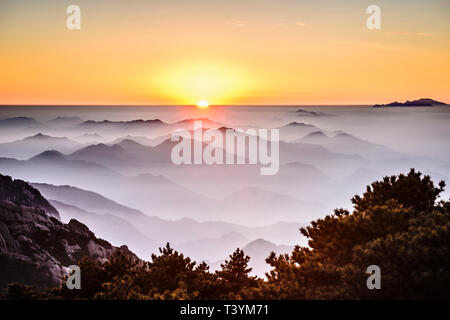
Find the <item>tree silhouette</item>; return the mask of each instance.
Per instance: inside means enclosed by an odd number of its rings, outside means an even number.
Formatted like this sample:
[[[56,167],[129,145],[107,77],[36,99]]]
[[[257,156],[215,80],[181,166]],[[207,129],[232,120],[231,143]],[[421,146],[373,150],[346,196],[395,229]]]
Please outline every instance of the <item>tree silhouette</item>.
[[[234,253],[229,256],[230,259],[225,261],[221,266],[221,270],[216,272],[216,274],[223,283],[222,290],[228,295],[232,294],[236,295],[244,289],[244,288],[255,287],[257,283],[257,277],[248,276],[252,269],[248,267],[248,262],[250,261],[250,257],[245,255],[243,251],[238,248]]]
[[[301,229],[302,234],[309,238],[309,248],[296,247],[291,255],[276,256],[273,254],[266,260],[273,268],[268,277],[267,295],[272,298],[279,297],[298,299],[318,299],[405,298],[435,298],[450,297],[447,288],[450,277],[450,209],[448,202],[435,203],[446,184],[442,181],[437,189],[428,176],[422,177],[422,173],[411,170],[407,176],[403,175],[388,177],[369,186],[363,196],[355,196],[352,201],[356,207],[352,213],[342,209],[336,210],[334,214],[312,222],[310,226]],[[380,266],[383,276],[383,289],[370,291],[366,288],[367,267],[374,264]]]

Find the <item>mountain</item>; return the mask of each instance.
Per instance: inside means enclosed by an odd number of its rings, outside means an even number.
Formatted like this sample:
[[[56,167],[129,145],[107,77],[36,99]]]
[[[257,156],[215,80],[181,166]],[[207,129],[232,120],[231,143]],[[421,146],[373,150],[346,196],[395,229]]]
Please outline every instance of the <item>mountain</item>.
[[[82,145],[77,142],[64,137],[53,137],[39,133],[35,135],[19,140],[13,142],[0,144],[0,156],[7,157],[12,157],[20,159],[26,159],[48,150],[55,150],[64,153],[73,152]]]
[[[153,126],[155,127],[168,125],[162,121],[158,119],[147,120],[137,119],[139,120],[125,121],[113,121],[107,120],[99,121],[89,120],[84,122],[79,125],[86,128],[93,127],[108,127],[129,128],[147,126]]]
[[[124,177],[103,166],[87,162],[67,159],[64,155],[54,150],[49,150],[27,160],[20,160],[4,158],[0,158],[0,172],[23,179],[30,181],[37,181],[54,184],[69,184],[81,186],[91,186],[96,185],[100,188],[106,185],[110,186],[121,181]]]
[[[238,223],[247,223],[251,221],[259,221],[265,223],[274,223],[278,221],[297,221],[302,218],[300,214],[302,211],[319,213],[322,209],[319,205],[312,203],[303,203],[291,196],[283,195],[272,191],[268,191],[257,187],[245,187],[224,198],[222,206],[225,212],[228,212],[228,219]]]
[[[85,189],[95,191],[149,213],[155,213],[169,219],[180,218],[184,216],[188,216],[198,219],[206,219],[211,217],[209,209],[214,208],[215,201],[187,189],[159,175],[148,174],[135,177],[128,177],[120,174],[102,165],[82,160],[72,160],[55,151],[48,151],[28,160],[20,161],[13,159],[0,158],[0,171],[30,181],[59,185],[73,185]],[[178,201],[173,201],[174,197]]]
[[[215,261],[219,260],[233,252],[236,248],[241,247],[250,241],[243,235],[236,232],[231,232],[216,238],[206,238],[194,241],[176,244],[174,248],[196,261]]]
[[[302,138],[296,140],[295,142],[299,142],[302,141],[306,143],[312,143],[323,142],[331,138],[324,133],[325,132],[319,131],[315,131],[311,133]]]
[[[175,166],[171,161],[170,153],[173,147],[177,142],[173,142],[168,139],[162,143],[154,147],[145,146],[131,139],[126,139],[114,144],[104,144],[102,143],[88,146],[68,155],[66,159],[81,160],[101,165],[105,165],[119,171],[131,174],[139,172],[139,168],[143,172],[148,171],[144,169],[159,164]]]
[[[344,132],[340,132],[333,137],[330,137],[321,131],[317,131],[312,133],[311,133],[304,137],[295,141],[297,143],[309,143],[322,146],[335,153],[348,154],[346,155],[358,154],[369,159],[376,159],[389,157],[400,156],[400,153],[381,145],[372,143],[362,139],[353,136]]]
[[[383,175],[379,172],[373,169],[365,167],[359,167],[350,175],[346,177],[335,182],[335,188],[339,188],[342,199],[350,199],[356,194],[362,193],[366,191],[366,186],[369,185]],[[336,207],[341,207],[345,205],[345,202],[343,203],[340,201]],[[353,185],[358,187],[349,188],[349,181],[351,181]]]
[[[327,113],[316,111],[309,110],[305,109],[297,109],[299,110],[295,111],[296,115],[300,117],[319,117],[328,116],[332,116],[332,115]]]
[[[72,138],[73,140],[85,145],[88,144],[96,144],[107,141],[106,140],[106,139],[100,135],[96,133],[86,133],[79,136]]]
[[[146,146],[132,139],[122,139],[118,142],[114,144],[101,144],[91,145],[78,150],[71,154],[67,155],[67,159],[88,161],[89,162],[107,166],[126,175],[136,175],[142,173],[154,172],[165,173],[164,171],[160,171],[162,166],[170,170],[177,170],[178,168],[187,169],[186,166],[178,166],[173,163],[171,159],[171,155],[173,148],[180,142],[176,141],[171,141],[171,138],[168,138],[154,146]],[[192,163],[194,156],[192,152],[191,157]],[[189,142],[193,145],[193,139]],[[224,151],[224,159],[227,153]],[[204,142],[203,147],[206,145]]]
[[[372,182],[379,178],[379,177],[383,175],[381,173],[374,170],[363,167],[360,167],[351,175],[347,178],[342,181],[343,184],[347,183],[349,180],[358,184],[361,188],[365,189],[365,186],[370,184]]]
[[[23,181],[19,181],[0,175],[2,189],[9,192],[0,194],[0,264],[2,268],[0,275],[0,288],[5,288],[7,284],[16,281],[41,287],[49,287],[58,285],[67,273],[67,267],[78,263],[79,260],[86,256],[95,260],[104,261],[113,253],[118,250],[135,260],[139,259],[125,246],[118,248],[113,246],[108,242],[98,238],[83,224],[74,219],[65,225],[54,217],[47,214],[47,206],[41,207],[39,203],[49,203],[46,199],[40,196],[39,192],[30,186],[26,186]],[[15,198],[15,203],[9,200]]]
[[[57,129],[63,129],[73,127],[77,125],[82,123],[84,121],[80,118],[75,116],[76,117],[58,117],[53,119],[46,122],[47,126]]]
[[[345,174],[354,170],[355,166],[360,166],[368,162],[366,159],[360,155],[354,153],[352,154],[348,154],[333,152],[322,146],[317,144],[301,142],[285,143],[287,142],[280,141],[279,145],[280,153],[280,164],[286,164],[294,162],[300,162],[304,164],[308,164],[313,165],[327,175],[332,177],[345,175]]]
[[[385,107],[421,107],[428,106],[426,107],[435,106],[444,106],[448,105],[448,104],[431,99],[427,98],[424,98],[420,99],[411,101],[407,100],[407,101],[403,103],[399,102],[396,101],[388,104],[380,104],[382,105],[377,104],[373,106],[374,108]]]
[[[265,273],[270,271],[270,266],[264,260],[269,256],[271,252],[275,252],[276,255],[285,254],[290,254],[294,248],[291,246],[281,245],[277,245],[271,242],[267,241],[263,239],[258,239],[251,242],[242,248],[245,254],[251,257],[249,264],[250,267],[253,268],[252,273],[258,275],[262,277]]]
[[[247,209],[254,208],[256,204],[265,207],[271,204],[283,205],[290,204],[297,205],[300,203],[292,197],[282,195],[264,190],[257,187],[246,187],[224,198],[224,202],[228,203],[232,206],[239,206],[244,205],[249,206],[242,209]]]
[[[321,115],[321,113],[308,110],[303,109],[299,109],[295,112],[300,115],[317,116]]]
[[[33,183],[30,185],[39,190],[44,197],[72,206],[82,208],[83,211],[92,211],[98,214],[111,214],[123,218],[128,219],[144,214],[136,209],[132,209],[107,198],[97,193],[66,185],[58,186],[42,183]]]
[[[118,137],[123,136],[123,132],[129,135],[148,136],[158,136],[166,134],[170,131],[170,125],[158,119],[148,120],[137,119],[139,120],[125,121],[112,121],[108,120],[100,121],[89,120],[77,125],[77,129],[85,133],[97,133],[106,136],[113,136]]]
[[[211,120],[207,118],[196,118],[192,119],[186,119],[170,124],[171,128],[174,130],[178,129],[182,129],[189,130],[189,131],[194,130],[194,124],[195,122],[199,122],[201,121],[203,130],[204,129],[208,129],[212,128],[217,129],[217,128],[226,127],[225,125]]]
[[[280,166],[278,174],[271,176],[256,176],[252,181],[253,184],[262,187],[270,191],[294,197],[303,203],[310,203],[317,201],[319,202],[323,200],[323,194],[333,194],[334,181],[320,170],[311,164],[306,164],[299,161],[295,161]],[[305,214],[302,207],[298,207],[298,214],[299,217]],[[321,212],[324,212],[325,207],[319,206]],[[308,220],[315,212],[309,212]],[[307,217],[303,217],[300,221],[305,221]],[[314,211],[317,211],[317,207]]]
[[[158,243],[146,236],[132,224],[124,219],[111,214],[100,214],[86,211],[75,206],[69,205],[49,198],[50,203],[59,211],[62,222],[68,222],[73,219],[83,222],[93,232],[99,237],[106,239],[112,244],[116,246],[126,245],[141,258],[148,260],[152,253],[158,252]]]
[[[117,144],[113,145],[109,145],[101,143],[100,144],[90,145],[68,155],[67,154],[67,159],[76,160],[80,160],[98,164],[106,165],[111,167],[118,166],[125,163],[129,165],[134,165],[135,161],[132,155],[128,152],[121,146]]]
[[[119,144],[124,141],[126,140],[130,140],[135,142],[143,146],[152,147],[156,146],[164,141],[170,137],[166,136],[162,136],[157,138],[151,139],[144,136],[137,136],[127,135],[126,137],[118,138],[108,144],[110,145]]]
[[[13,118],[9,118],[1,120],[0,121],[0,128],[11,127],[17,128],[24,127],[35,126],[39,125],[39,122],[32,118],[26,117],[15,117]]]
[[[32,187],[28,184],[21,180],[14,180],[8,176],[4,176],[0,174],[0,199],[4,201],[8,201],[15,204],[19,204],[24,205],[30,207],[38,207],[44,210],[48,216],[54,217],[60,219],[59,214],[57,210],[43,197],[39,191]]]
[[[223,199],[223,195],[232,193],[249,186],[261,184],[262,188],[273,191],[282,188],[278,193],[287,194],[286,189],[290,194],[299,188],[307,193],[299,192],[304,203],[312,191],[323,189],[323,185],[319,187],[319,182],[328,183],[330,179],[326,176],[336,176],[341,177],[352,173],[355,167],[363,166],[367,161],[359,155],[333,152],[322,146],[310,143],[292,143],[280,142],[280,172],[272,177],[260,177],[259,166],[251,165],[227,165],[219,166],[197,165],[183,165],[177,166],[171,162],[171,151],[177,143],[168,139],[154,147],[145,146],[131,139],[125,139],[113,145],[99,144],[86,147],[66,156],[67,159],[80,160],[108,167],[127,176],[138,176],[130,179],[143,183],[143,187],[147,188],[142,175],[150,173],[154,176],[161,175],[168,178],[171,182],[205,196],[216,199]],[[223,182],[212,189],[210,185],[211,178]],[[282,182],[281,176],[285,177],[288,182],[293,182],[295,186]],[[303,165],[302,169],[294,168],[293,163],[299,163]],[[151,181],[160,183],[164,181],[148,176]],[[195,215],[195,219],[204,219],[206,214],[201,218],[198,211]],[[214,220],[223,218],[212,216]],[[215,209],[209,213],[217,212],[219,210]],[[142,200],[147,203],[145,195]],[[141,210],[146,211],[142,205]],[[129,205],[136,207],[134,203]],[[169,204],[170,200],[165,197]]]
[[[281,245],[277,245],[269,241],[260,238],[253,241],[241,248],[245,255],[250,256],[249,267],[252,268],[251,274],[264,278],[266,273],[270,271],[270,266],[264,260],[274,251],[276,255],[285,254],[290,254],[294,247],[292,246]],[[226,258],[217,261],[211,264],[211,270],[219,270],[224,262],[230,258],[228,256],[231,252],[227,256]]]
[[[97,214],[110,214],[129,222],[143,234],[154,240],[159,244],[163,245],[167,242],[180,244],[187,243],[192,243],[201,240],[219,238],[228,234],[240,234],[250,240],[264,237],[278,243],[297,243],[303,240],[298,229],[306,224],[300,223],[293,223],[279,222],[275,224],[257,227],[248,227],[236,224],[218,221],[213,221],[199,222],[192,219],[167,220],[154,216],[147,215],[138,210],[127,207],[111,200],[97,193],[69,186],[59,186],[35,183],[31,184],[46,197],[68,205],[73,206],[88,212],[93,212]]]
[[[319,170],[313,165],[309,164],[305,164],[298,161],[287,163],[280,167],[279,173],[282,177],[284,182],[288,182],[293,179],[298,179],[300,178],[310,183],[315,182],[324,182],[329,183],[330,179],[329,177]],[[274,180],[279,177],[273,177]],[[269,179],[272,177],[268,177]]]
[[[115,146],[119,146],[128,151],[134,152],[132,151],[138,151],[145,147],[145,146],[131,139],[124,139],[122,140],[121,140],[115,144],[111,144],[110,146],[112,147]]]
[[[314,125],[296,122],[293,122],[279,128],[280,135],[280,139],[287,142],[290,142],[296,139],[306,136],[306,135],[316,131],[321,130]]]
[[[193,119],[186,119],[172,123],[167,123],[158,119],[148,120],[142,120],[142,119],[127,121],[109,121],[111,120],[97,121],[89,120],[77,125],[77,131],[81,130],[84,133],[92,134],[96,133],[106,137],[116,138],[109,145],[115,144],[125,139],[133,140],[134,141],[145,146],[155,146],[168,139],[173,132],[180,129],[189,130],[189,131],[194,129],[194,123],[197,121],[201,121],[204,129],[211,128],[217,128],[225,126],[220,123],[212,121],[206,118],[195,118]],[[124,132],[127,135],[124,137]]]
[[[32,162],[57,161],[62,162],[66,161],[65,155],[60,152],[55,150],[47,150],[27,160],[27,161],[28,162]],[[26,162],[26,161],[17,161],[22,163]]]

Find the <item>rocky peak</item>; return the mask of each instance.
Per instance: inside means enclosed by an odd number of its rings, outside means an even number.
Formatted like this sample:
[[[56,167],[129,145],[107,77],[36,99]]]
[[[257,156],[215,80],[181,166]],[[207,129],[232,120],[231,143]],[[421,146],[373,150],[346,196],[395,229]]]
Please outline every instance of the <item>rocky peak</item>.
[[[94,233],[84,224],[74,219],[67,224],[62,223],[53,215],[47,213],[54,207],[49,207],[48,201],[41,196],[39,192],[21,180],[14,180],[9,177],[0,176],[0,265],[2,269],[0,276],[0,290],[10,283],[16,281],[41,287],[57,286],[66,275],[67,267],[76,264],[84,257],[103,262],[112,254],[117,250],[136,261],[140,260],[126,247],[116,248],[106,241],[95,237]]]
[[[18,204],[23,205],[30,207],[37,207],[45,211],[48,215],[60,219],[59,213],[40,193],[38,190],[32,187],[25,182],[21,180],[14,180],[8,176],[4,176],[0,174],[0,200],[7,201]]]

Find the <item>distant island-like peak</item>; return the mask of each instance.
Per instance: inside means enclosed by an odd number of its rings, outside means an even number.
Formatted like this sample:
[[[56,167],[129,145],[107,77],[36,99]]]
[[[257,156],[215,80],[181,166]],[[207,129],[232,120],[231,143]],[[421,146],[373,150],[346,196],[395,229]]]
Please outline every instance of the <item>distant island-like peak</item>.
[[[374,108],[381,107],[426,107],[439,106],[448,105],[445,103],[441,102],[431,99],[427,98],[424,98],[420,99],[411,101],[407,100],[407,101],[403,103],[399,102],[394,102],[387,104],[380,104],[382,105],[377,104],[373,106]]]

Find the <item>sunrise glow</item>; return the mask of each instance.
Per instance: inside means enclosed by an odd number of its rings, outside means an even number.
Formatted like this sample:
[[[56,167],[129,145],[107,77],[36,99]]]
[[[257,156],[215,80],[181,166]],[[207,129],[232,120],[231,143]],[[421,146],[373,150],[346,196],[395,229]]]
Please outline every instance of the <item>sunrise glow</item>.
[[[172,101],[176,104],[189,104],[193,101],[198,101],[202,100],[203,105],[209,101],[213,101],[217,104],[223,105],[235,103],[245,96],[248,91],[252,90],[255,85],[248,73],[244,72],[245,68],[241,66],[234,65],[221,61],[210,61],[206,62],[182,62],[172,67],[158,69],[159,78],[148,85],[155,86],[160,94],[165,99]]]
[[[66,6],[59,2],[50,2],[46,5],[33,5],[32,9],[23,12],[21,1],[14,1],[2,10],[2,31],[0,35],[0,88],[1,104],[101,104],[188,105],[204,99],[217,105],[370,104],[427,97],[447,102],[450,82],[449,35],[450,26],[449,11],[444,1],[414,1],[412,5],[403,6],[394,1],[382,1],[383,15],[382,29],[374,31],[366,28],[366,6],[349,3],[337,7],[334,1],[287,1],[282,5],[262,5],[257,8],[241,1],[221,2],[215,1],[194,10],[183,0],[151,2],[138,0],[122,1],[82,1],[77,2],[83,11],[81,31],[71,31],[66,28]]]
[[[209,106],[209,102],[206,100],[200,100],[199,102],[198,100],[197,106],[200,108],[208,108]]]

